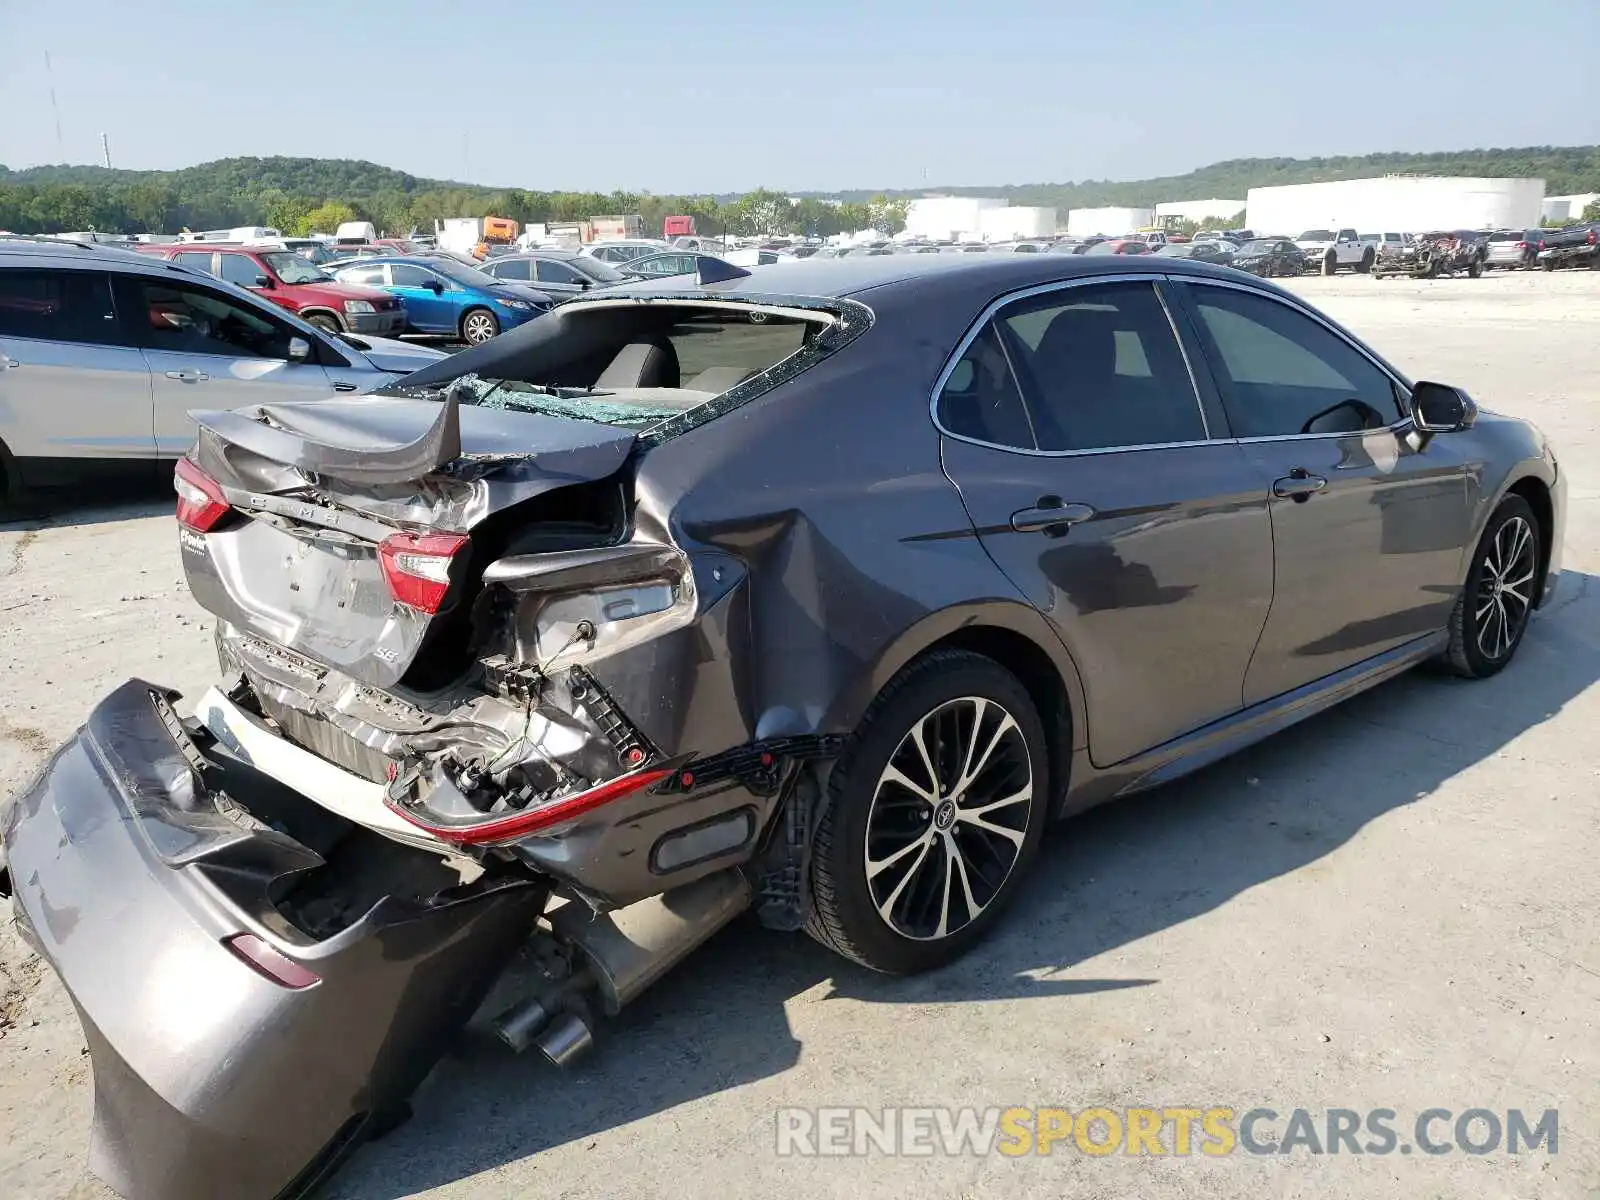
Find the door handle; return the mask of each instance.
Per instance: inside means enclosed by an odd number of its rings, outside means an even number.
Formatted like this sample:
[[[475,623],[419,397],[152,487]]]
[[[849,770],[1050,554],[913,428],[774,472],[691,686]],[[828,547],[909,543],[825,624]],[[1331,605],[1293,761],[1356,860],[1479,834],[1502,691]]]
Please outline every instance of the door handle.
[[[1087,521],[1095,515],[1095,510],[1089,505],[1078,503],[1067,503],[1057,496],[1042,496],[1036,506],[1019,510],[1012,514],[1010,523],[1013,530],[1019,532],[1042,532],[1049,536],[1062,536],[1074,525]]]
[[[1313,495],[1325,489],[1328,481],[1323,477],[1312,474],[1304,468],[1293,468],[1288,476],[1275,480],[1273,484],[1273,494],[1277,497],[1303,503]]]
[[[171,370],[165,372],[166,377],[188,383],[193,383],[210,380],[209,374],[191,369]]]
[[[357,384],[346,382],[334,382],[333,389],[338,392],[353,392],[357,390]]]

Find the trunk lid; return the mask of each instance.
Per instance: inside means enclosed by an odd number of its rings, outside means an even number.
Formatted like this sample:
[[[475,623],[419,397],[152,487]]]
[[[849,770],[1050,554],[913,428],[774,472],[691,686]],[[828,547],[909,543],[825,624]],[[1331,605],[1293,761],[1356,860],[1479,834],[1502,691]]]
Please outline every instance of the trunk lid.
[[[549,531],[560,547],[616,541],[621,483],[617,477],[635,444],[633,432],[605,424],[461,404],[453,388],[442,402],[405,396],[369,396],[191,414],[201,429],[192,458],[218,486],[231,511],[204,531],[180,527],[182,557],[192,594],[214,616],[373,686],[387,688],[400,681],[431,634],[466,617],[486,564],[540,535],[539,498],[564,489],[584,489]],[[391,582],[397,568],[444,594],[434,610]],[[518,505],[529,505],[528,522],[496,519]],[[611,498],[585,520],[587,494]]]

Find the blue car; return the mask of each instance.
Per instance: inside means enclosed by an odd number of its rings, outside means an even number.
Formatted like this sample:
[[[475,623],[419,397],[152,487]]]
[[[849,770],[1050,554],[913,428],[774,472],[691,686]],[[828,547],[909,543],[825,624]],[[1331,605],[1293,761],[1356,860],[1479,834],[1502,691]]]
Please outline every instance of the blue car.
[[[555,303],[550,295],[523,284],[500,280],[449,258],[393,256],[351,261],[326,267],[339,281],[380,288],[402,299],[407,313],[407,332],[457,338],[474,346],[548,311]]]

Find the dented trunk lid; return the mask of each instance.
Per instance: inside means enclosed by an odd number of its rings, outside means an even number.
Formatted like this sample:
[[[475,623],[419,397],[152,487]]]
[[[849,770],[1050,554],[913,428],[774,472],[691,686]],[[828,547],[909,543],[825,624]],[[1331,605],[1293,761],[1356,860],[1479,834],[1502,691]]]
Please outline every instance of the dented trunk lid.
[[[235,626],[378,688],[399,683],[436,624],[452,619],[474,589],[493,552],[470,539],[499,513],[557,489],[607,480],[620,472],[636,442],[634,432],[605,424],[460,403],[454,389],[440,401],[388,394],[192,414],[201,431],[191,457],[218,484],[235,512],[209,532],[180,528],[181,555],[190,588],[202,607]],[[379,547],[385,538],[401,535],[461,535],[470,540],[449,561],[450,593],[438,614],[397,602],[380,563]]]

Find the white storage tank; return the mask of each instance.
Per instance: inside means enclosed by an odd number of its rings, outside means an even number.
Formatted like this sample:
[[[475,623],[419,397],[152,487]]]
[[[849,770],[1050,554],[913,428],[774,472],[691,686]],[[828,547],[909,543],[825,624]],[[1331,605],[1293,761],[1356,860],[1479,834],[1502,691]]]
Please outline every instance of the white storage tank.
[[[1541,210],[1543,218],[1553,220],[1568,222],[1576,222],[1580,220],[1585,209],[1600,198],[1600,193],[1585,193],[1554,197],[1546,197],[1543,201]]]
[[[911,201],[907,208],[905,232],[909,235],[936,241],[948,241],[975,234],[980,227],[980,214],[987,210],[1007,207],[1005,198],[938,196],[919,198]]]
[[[1150,208],[1116,207],[1073,209],[1068,214],[1067,233],[1074,236],[1114,236],[1135,231],[1153,223],[1155,212]]]
[[[990,241],[1003,241],[1044,237],[1056,233],[1057,210],[1051,207],[1008,206],[979,211],[977,231],[983,239]]]
[[[1539,224],[1545,186],[1542,179],[1399,176],[1388,177],[1257,188],[1248,192],[1246,225],[1258,234],[1294,237],[1303,230],[1354,227],[1361,231],[1422,232],[1433,229],[1519,228]]]

